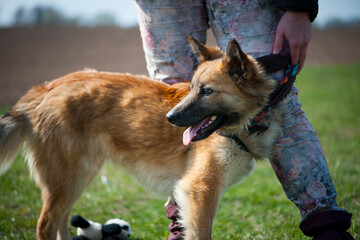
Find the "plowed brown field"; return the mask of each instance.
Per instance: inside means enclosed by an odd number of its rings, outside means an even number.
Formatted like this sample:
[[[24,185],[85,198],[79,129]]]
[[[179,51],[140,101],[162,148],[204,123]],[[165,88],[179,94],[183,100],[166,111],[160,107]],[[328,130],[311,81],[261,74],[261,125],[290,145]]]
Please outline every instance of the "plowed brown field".
[[[103,71],[127,72],[137,74],[146,74],[146,67],[139,30],[135,28],[131,29],[109,28],[71,28],[63,27],[49,28],[40,27],[36,28],[18,28],[0,29],[0,107],[13,104],[32,86],[58,77],[73,71],[80,70],[88,67]],[[313,38],[308,53],[307,64],[351,63],[358,60],[360,55],[360,29],[313,30]],[[209,44],[214,44],[214,39],[209,37]]]

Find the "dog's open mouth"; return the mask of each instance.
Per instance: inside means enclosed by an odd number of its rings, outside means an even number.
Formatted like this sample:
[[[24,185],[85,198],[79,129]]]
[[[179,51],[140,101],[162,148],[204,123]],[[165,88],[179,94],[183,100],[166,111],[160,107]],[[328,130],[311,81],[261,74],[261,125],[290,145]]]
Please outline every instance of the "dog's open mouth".
[[[212,116],[207,118],[206,118],[200,122],[187,128],[183,134],[183,144],[185,145],[189,145],[191,141],[198,141],[206,138],[218,129],[223,125],[223,118],[220,116]]]

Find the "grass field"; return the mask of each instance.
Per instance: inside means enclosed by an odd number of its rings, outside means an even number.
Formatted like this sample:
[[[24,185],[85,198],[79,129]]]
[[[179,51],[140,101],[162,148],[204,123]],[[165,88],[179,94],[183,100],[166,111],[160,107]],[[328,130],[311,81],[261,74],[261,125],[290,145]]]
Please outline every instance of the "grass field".
[[[300,99],[307,114],[316,129],[326,155],[333,181],[337,189],[339,206],[344,208],[353,213],[353,221],[350,231],[356,239],[360,239],[360,121],[360,63],[348,66],[336,65],[321,67],[308,66],[302,72],[297,81],[296,85],[300,90]],[[242,184],[234,186],[228,190],[222,199],[214,226],[213,235],[214,239],[282,239],[310,239],[302,235],[298,227],[301,219],[297,209],[286,197],[268,161],[258,163],[254,173]],[[73,210],[73,215],[80,214],[92,220],[102,223],[111,218],[120,217],[130,222],[133,229],[132,239],[144,240],[153,239],[167,239],[167,226],[169,222],[166,218],[163,206],[164,201],[156,199],[144,191],[133,179],[120,169],[109,163],[103,169],[100,174],[77,202]],[[30,179],[27,167],[22,157],[18,155],[17,160],[10,170],[0,177],[0,239],[36,239],[35,235],[37,219],[41,208],[40,193],[34,182]],[[0,113],[4,113],[8,109],[3,106]],[[76,232],[71,228],[72,236]],[[108,181],[101,181],[106,177]]]

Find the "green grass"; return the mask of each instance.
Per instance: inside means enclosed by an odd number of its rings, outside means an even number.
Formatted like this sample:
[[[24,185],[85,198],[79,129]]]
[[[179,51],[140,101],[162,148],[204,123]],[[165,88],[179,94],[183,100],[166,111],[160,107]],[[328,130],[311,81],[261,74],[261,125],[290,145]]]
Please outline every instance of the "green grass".
[[[303,108],[317,131],[326,155],[333,181],[337,189],[339,206],[344,208],[353,213],[353,221],[350,231],[356,240],[360,238],[360,126],[360,63],[349,66],[338,65],[323,67],[316,67],[310,66],[304,69],[297,81],[296,85],[300,90],[300,100],[303,104]],[[214,239],[309,239],[302,234],[298,228],[301,218],[296,207],[287,199],[269,163],[265,161],[258,164],[253,174],[242,184],[234,186],[227,191],[222,199],[214,225],[213,234]],[[169,222],[166,218],[163,206],[164,201],[155,199],[144,191],[134,180],[121,170],[108,163],[75,205],[72,214],[80,214],[94,221],[103,222],[111,218],[120,217],[130,222],[133,229],[132,239],[166,239],[168,234],[167,227]],[[27,168],[22,157],[18,156],[16,162],[9,171],[0,177],[0,239],[35,239],[36,223],[41,208],[40,193],[34,182],[30,180]],[[106,176],[109,181],[108,185],[101,182],[101,176]],[[1,108],[0,112],[4,113],[8,108]],[[71,234],[76,233],[71,227]]]

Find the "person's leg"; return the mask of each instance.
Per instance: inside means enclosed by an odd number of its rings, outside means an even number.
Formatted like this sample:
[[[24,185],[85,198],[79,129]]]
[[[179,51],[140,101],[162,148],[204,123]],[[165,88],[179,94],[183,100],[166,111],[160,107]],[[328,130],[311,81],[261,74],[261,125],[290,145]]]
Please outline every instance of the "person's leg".
[[[318,210],[327,209],[332,209],[340,212],[340,215],[346,211],[337,208],[336,197],[336,190],[331,180],[326,161],[317,136],[301,107],[297,97],[298,91],[294,87],[292,91],[289,95],[278,107],[281,111],[283,115],[283,120],[282,133],[273,150],[273,156],[269,158],[276,174],[286,193],[287,197],[297,205],[304,220],[310,215]],[[275,36],[277,25],[283,13],[276,7],[272,0],[233,1],[219,0],[207,0],[207,6],[210,25],[221,49],[225,50],[231,38],[235,38],[239,43],[242,49],[249,54],[255,57],[266,55],[272,53],[273,44]],[[275,75],[280,79],[283,74],[282,70]],[[288,46],[284,46],[284,52]]]
[[[209,20],[209,23],[217,41],[218,46],[224,51],[225,51],[230,40],[233,38],[237,40],[243,50],[254,57],[266,55],[271,53],[276,31],[277,24],[282,16],[283,13],[277,9],[271,1],[262,1],[256,0],[252,1],[236,0],[231,1],[221,0],[206,0]]]
[[[322,208],[332,208],[337,209],[336,196],[336,191],[332,183],[323,151],[316,133],[311,124],[306,117],[304,112],[301,108],[301,104],[298,101],[298,97],[296,93],[292,92],[279,107],[283,109],[283,115],[284,123],[282,127],[282,132],[280,137],[274,148],[273,155],[270,160],[275,172],[289,199],[293,201],[298,207],[302,216],[305,217],[313,211]]]
[[[315,236],[317,240],[323,240],[327,239],[338,240],[348,240],[353,239],[351,235],[345,231],[351,226],[351,215],[343,209],[338,208],[336,200],[336,190],[331,180],[324,154],[321,147],[319,140],[315,131],[305,115],[298,100],[297,92],[292,92],[279,106],[282,111],[284,121],[281,134],[273,150],[273,154],[270,161],[275,172],[288,198],[296,204],[303,218],[300,228],[306,236]]]
[[[150,77],[170,84],[181,81],[190,81],[195,67],[197,63],[195,58],[187,41],[187,36],[191,35],[204,43],[206,42],[206,32],[208,28],[208,23],[207,14],[205,6],[205,0],[157,0],[153,1],[143,0],[136,0],[136,6],[139,24],[148,70]],[[173,221],[168,226],[170,231],[169,240],[179,240],[183,238],[183,229],[178,222],[179,217],[178,212],[178,204],[172,199],[166,203],[165,208],[168,218]]]
[[[136,0],[136,6],[140,30],[149,74],[152,78],[170,83],[185,80],[190,81],[194,68],[195,58],[192,53],[189,45],[186,37],[190,35],[205,43],[206,39],[206,32],[208,28],[207,15],[204,0],[186,0],[182,1],[172,0],[157,0],[153,1],[143,0]]]

